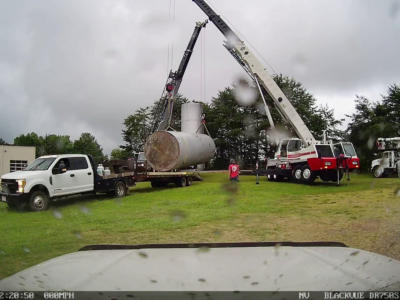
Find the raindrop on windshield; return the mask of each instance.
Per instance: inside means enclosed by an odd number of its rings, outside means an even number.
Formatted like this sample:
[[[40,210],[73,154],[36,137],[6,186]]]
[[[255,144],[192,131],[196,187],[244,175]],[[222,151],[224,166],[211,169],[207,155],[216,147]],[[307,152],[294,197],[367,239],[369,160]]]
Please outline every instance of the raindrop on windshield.
[[[62,213],[61,212],[57,210],[53,210],[53,216],[57,219],[61,219],[62,217]]]
[[[186,218],[186,213],[184,211],[180,210],[173,210],[175,211],[171,211],[170,215],[171,215],[173,222],[179,222]]]
[[[376,138],[373,136],[369,137],[369,138],[367,142],[367,146],[370,150],[371,149],[374,147]]]
[[[142,251],[138,252],[138,255],[143,258],[147,258],[148,256],[148,254]]]
[[[206,253],[210,251],[210,248],[208,247],[202,246],[204,247],[200,247],[195,251],[198,253]]]
[[[220,232],[222,231],[216,230],[212,233],[216,236],[221,236],[222,233]]]
[[[80,211],[85,214],[87,215],[91,213],[90,212],[89,208],[88,208],[85,206],[80,206]]]
[[[81,239],[82,239],[82,236],[80,232],[76,230],[72,231],[72,232],[75,236],[76,238]]]
[[[275,244],[275,248],[274,246],[275,250],[275,255],[278,256],[279,254],[279,249],[281,245],[282,244],[279,243]]]
[[[257,98],[257,91],[254,87],[250,86],[249,82],[245,79],[243,78],[239,78],[235,84],[234,91],[234,96],[239,105],[246,106],[248,106],[254,104]]]
[[[355,256],[359,254],[361,252],[357,250],[358,251],[355,251],[349,254],[352,256]]]

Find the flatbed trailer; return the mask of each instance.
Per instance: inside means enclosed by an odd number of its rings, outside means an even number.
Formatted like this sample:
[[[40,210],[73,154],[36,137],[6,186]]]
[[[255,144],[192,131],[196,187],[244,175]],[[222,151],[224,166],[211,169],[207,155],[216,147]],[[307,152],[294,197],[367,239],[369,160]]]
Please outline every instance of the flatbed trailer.
[[[191,185],[193,181],[201,181],[202,179],[197,171],[189,170],[179,170],[181,171],[157,172],[150,172],[136,173],[134,178],[136,182],[150,181],[152,187],[164,187],[171,183],[173,183],[179,187],[183,187]]]

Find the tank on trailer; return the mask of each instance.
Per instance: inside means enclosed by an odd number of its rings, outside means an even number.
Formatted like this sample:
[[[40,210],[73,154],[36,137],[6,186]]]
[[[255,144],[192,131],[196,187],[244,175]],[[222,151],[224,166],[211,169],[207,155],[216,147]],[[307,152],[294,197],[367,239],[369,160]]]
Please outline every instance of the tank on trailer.
[[[146,142],[144,150],[146,158],[151,167],[157,171],[168,171],[187,167],[207,162],[214,157],[216,149],[213,139],[209,136],[202,133],[202,127],[201,119],[202,111],[200,103],[187,103],[182,105],[182,111],[181,115],[182,125],[182,132],[172,131],[157,131],[150,136]]]

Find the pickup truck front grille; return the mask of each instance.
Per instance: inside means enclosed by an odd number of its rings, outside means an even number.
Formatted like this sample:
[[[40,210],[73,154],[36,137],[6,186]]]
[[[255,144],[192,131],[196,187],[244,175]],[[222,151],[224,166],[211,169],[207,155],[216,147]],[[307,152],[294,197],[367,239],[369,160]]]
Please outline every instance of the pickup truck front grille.
[[[17,193],[18,189],[18,184],[16,180],[14,179],[2,179],[1,184],[1,191],[4,193],[10,194],[14,194]]]

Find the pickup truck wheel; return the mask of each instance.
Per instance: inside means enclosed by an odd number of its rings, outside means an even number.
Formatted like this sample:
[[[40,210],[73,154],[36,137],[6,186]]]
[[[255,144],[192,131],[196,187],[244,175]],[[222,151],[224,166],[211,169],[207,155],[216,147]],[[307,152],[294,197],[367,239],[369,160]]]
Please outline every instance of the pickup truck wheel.
[[[120,198],[126,196],[127,192],[126,186],[124,182],[120,181],[118,181],[115,185],[115,196]]]
[[[29,206],[30,210],[35,211],[42,211],[47,210],[47,209],[49,205],[49,198],[47,194],[45,192],[38,190],[39,191],[34,191],[31,195],[29,201]]]
[[[383,177],[384,169],[382,166],[375,166],[372,171],[373,175],[375,178],[379,178]]]

